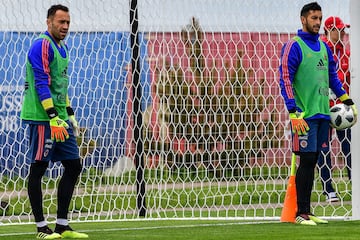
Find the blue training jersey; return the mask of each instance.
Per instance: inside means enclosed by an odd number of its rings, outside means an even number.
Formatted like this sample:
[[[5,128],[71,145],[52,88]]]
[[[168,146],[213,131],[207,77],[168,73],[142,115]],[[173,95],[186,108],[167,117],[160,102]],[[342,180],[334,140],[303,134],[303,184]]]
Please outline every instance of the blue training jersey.
[[[32,66],[34,72],[35,82],[35,88],[39,97],[40,101],[51,98],[49,86],[50,80],[50,64],[54,58],[54,51],[51,44],[50,45],[48,41],[38,37],[32,45],[28,53],[28,59]],[[66,57],[67,46],[65,45],[66,50],[62,46],[58,46],[58,50],[62,57]],[[48,36],[55,42],[48,32],[47,30],[44,34]]]
[[[281,51],[281,61],[279,69],[280,75],[280,82],[281,93],[284,99],[287,110],[299,109],[296,105],[294,97],[294,91],[292,86],[297,70],[299,66],[302,61],[302,51],[298,43],[293,39],[292,39],[284,45]],[[328,65],[329,73],[329,86],[338,98],[347,92],[342,88],[342,84],[338,78],[336,70],[336,63],[333,58],[332,53],[327,44],[325,44],[327,50],[329,66]],[[320,51],[320,38],[319,34],[314,35],[306,32],[303,32],[300,28],[297,35],[314,51]],[[329,115],[316,114],[309,119],[320,119],[318,118],[330,119]]]

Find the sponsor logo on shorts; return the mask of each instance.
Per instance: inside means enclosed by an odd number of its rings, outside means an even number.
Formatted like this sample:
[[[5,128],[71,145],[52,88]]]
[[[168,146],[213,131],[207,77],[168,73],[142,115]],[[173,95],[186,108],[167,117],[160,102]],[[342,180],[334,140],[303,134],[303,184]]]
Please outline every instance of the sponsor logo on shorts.
[[[44,148],[45,147],[47,149],[51,149],[52,148],[52,144],[45,144]]]

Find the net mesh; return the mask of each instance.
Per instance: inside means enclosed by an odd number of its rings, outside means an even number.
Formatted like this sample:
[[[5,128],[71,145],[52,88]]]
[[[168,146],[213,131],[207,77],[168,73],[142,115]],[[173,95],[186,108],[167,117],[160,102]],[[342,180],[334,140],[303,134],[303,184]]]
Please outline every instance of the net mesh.
[[[73,20],[66,42],[70,49],[70,99],[81,128],[81,133],[78,139],[83,169],[74,193],[69,216],[70,220],[89,220],[133,219],[139,217],[139,198],[147,218],[211,218],[279,219],[285,195],[291,160],[290,133],[287,113],[279,90],[278,79],[279,58],[282,45],[295,34],[300,23],[297,17],[303,2],[280,1],[293,11],[295,15],[267,14],[268,9],[275,9],[276,1],[236,1],[231,4],[226,1],[177,1],[145,1],[139,1],[139,29],[138,36],[140,75],[139,86],[133,86],[130,40],[129,9],[128,1],[62,1],[70,7]],[[35,11],[25,11],[21,1],[13,1],[13,8],[19,10],[6,12],[1,17],[0,46],[0,129],[1,133],[0,180],[0,219],[2,223],[18,223],[33,221],[26,188],[26,179],[29,169],[27,128],[19,119],[24,84],[26,55],[30,45],[44,28],[42,18],[50,4],[34,0]],[[318,172],[314,184],[312,209],[317,215],[331,218],[351,216],[351,185],[347,177],[346,166],[336,135],[332,134],[332,167],[333,183],[341,201],[330,205],[326,202]],[[63,170],[59,162],[50,166],[42,181],[45,215],[50,222],[56,218],[56,187]],[[134,136],[134,99],[139,101],[142,114],[141,139]],[[139,157],[145,162],[143,171],[135,163],[136,147],[139,140],[143,147]],[[334,1],[329,8],[334,9],[334,14],[344,16],[342,1]],[[141,88],[141,99],[135,99],[134,87]],[[292,24],[282,18],[295,19]],[[138,191],[139,186],[146,187],[144,192]],[[0,2],[9,7],[7,1]],[[348,47],[348,36],[344,41]]]

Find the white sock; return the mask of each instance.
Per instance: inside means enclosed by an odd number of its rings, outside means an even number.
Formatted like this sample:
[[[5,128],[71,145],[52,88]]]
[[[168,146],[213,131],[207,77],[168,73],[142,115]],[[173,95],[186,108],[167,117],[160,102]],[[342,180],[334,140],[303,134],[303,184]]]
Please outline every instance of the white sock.
[[[69,224],[67,219],[58,219],[57,218],[56,223],[60,225],[67,226]]]
[[[42,221],[40,222],[36,222],[36,226],[40,228],[41,227],[47,226],[47,222],[46,221]]]

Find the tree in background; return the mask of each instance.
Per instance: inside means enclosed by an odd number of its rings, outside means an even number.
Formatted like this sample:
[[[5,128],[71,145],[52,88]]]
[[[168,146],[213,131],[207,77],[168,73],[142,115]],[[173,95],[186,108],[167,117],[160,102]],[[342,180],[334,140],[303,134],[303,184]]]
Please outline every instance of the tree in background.
[[[202,167],[215,173],[219,176],[240,176],[244,166],[250,167],[252,159],[262,159],[267,148],[278,148],[281,144],[283,132],[276,129],[276,115],[271,114],[270,120],[262,119],[262,112],[266,106],[267,99],[264,93],[264,79],[254,79],[253,69],[244,69],[242,65],[242,50],[237,50],[234,58],[226,57],[219,63],[221,56],[211,53],[211,41],[202,30],[198,21],[193,17],[191,23],[182,30],[179,39],[180,43],[175,43],[178,49],[183,48],[183,53],[180,49],[175,55],[183,54],[178,62],[174,61],[171,57],[163,57],[163,63],[155,66],[154,96],[156,117],[158,125],[157,132],[158,138],[154,137],[154,128],[151,123],[150,117],[152,110],[147,111],[145,119],[145,150],[148,156],[157,157],[162,156],[164,163],[171,168],[197,168]],[[176,39],[173,35],[171,39]]]

